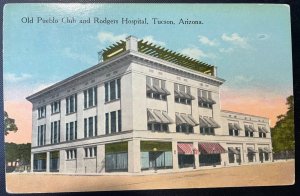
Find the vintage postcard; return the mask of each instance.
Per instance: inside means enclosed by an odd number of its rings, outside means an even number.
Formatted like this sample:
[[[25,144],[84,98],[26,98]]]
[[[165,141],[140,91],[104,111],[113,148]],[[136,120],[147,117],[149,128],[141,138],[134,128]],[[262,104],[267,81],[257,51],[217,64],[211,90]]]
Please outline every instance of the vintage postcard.
[[[288,5],[255,4],[64,4],[6,4],[4,8],[3,27],[3,64],[5,127],[6,189],[8,193],[64,192],[165,189],[181,189],[190,188],[293,185],[295,176],[294,151],[294,109],[292,67],[290,9]]]

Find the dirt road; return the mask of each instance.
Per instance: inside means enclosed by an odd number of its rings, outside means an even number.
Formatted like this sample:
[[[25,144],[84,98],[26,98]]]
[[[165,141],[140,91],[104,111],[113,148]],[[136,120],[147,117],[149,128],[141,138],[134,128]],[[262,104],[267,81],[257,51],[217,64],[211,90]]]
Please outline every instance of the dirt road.
[[[228,187],[251,186],[289,185],[294,183],[294,177],[295,171],[294,161],[280,162],[254,165],[250,165],[215,169],[170,173],[160,173],[148,175],[138,175],[132,176],[128,175],[114,176],[87,176],[43,174],[39,173],[35,174],[7,174],[6,178],[7,186],[7,191],[11,193],[49,192],[68,192],[91,191],[125,190],[157,189],[192,188],[215,187]]]

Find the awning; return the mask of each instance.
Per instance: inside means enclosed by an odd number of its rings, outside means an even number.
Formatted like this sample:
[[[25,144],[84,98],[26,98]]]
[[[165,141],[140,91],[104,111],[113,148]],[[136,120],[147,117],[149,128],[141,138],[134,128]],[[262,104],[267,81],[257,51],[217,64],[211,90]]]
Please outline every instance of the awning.
[[[217,154],[226,153],[226,150],[218,143],[210,143],[206,142],[204,143],[200,142],[202,143],[199,143],[199,149],[201,153],[208,154]]]
[[[268,147],[264,147],[266,148],[263,148],[263,151],[267,153],[272,153],[272,152]]]
[[[159,86],[155,85],[153,85],[153,88],[157,90],[156,91],[160,94],[165,94],[165,90],[164,92]]]
[[[161,123],[166,123],[164,124],[171,123],[168,119],[168,118],[165,117],[161,112],[162,111],[157,110],[153,110],[154,114],[161,120]]]
[[[201,118],[199,118],[200,126],[202,128],[207,128],[211,126],[205,121]]]
[[[258,127],[258,132],[267,133],[265,129],[262,128],[264,127]]]
[[[253,126],[249,126],[249,127],[253,132],[257,132],[257,131]]]
[[[207,99],[210,104],[216,104],[216,103],[213,99],[208,97]]]
[[[242,129],[239,125],[238,123],[234,123],[234,126],[236,130],[242,130]]]
[[[267,133],[270,132],[264,127],[261,128]]]
[[[249,154],[250,153],[257,153],[257,152],[254,148],[250,147],[247,148]]]
[[[147,109],[147,117],[148,123],[161,123],[161,121],[151,110]]]
[[[178,125],[183,124],[187,124],[193,126],[194,126],[198,125],[197,121],[189,114],[188,115],[186,114],[180,114],[176,113],[176,124]]]
[[[163,111],[162,113],[168,120],[170,124],[174,123],[174,120],[166,113],[168,112]]]
[[[182,154],[191,155],[193,154],[193,144],[189,143],[177,143],[177,146],[178,154]]]
[[[234,130],[235,129],[233,124],[231,123],[228,124],[229,128],[229,129]]]
[[[152,86],[148,84],[146,85],[147,93],[148,91],[153,92],[157,92],[157,90]]]
[[[198,96],[198,100],[203,103],[216,104],[216,103],[213,99],[200,96]]]
[[[228,148],[229,152],[236,154],[240,154],[240,152],[234,148],[232,147],[230,147]]]
[[[189,93],[186,93],[181,91],[175,90],[175,97],[178,98],[182,98],[192,100],[196,99],[195,98],[195,97]]]
[[[209,127],[214,128],[219,128],[220,127],[218,123],[214,121],[215,120],[211,117],[203,117],[203,118],[209,125]]]
[[[166,88],[162,87],[161,89],[165,92],[166,95],[170,95],[171,94]]]
[[[254,132],[250,127],[249,125],[245,125],[245,131]]]

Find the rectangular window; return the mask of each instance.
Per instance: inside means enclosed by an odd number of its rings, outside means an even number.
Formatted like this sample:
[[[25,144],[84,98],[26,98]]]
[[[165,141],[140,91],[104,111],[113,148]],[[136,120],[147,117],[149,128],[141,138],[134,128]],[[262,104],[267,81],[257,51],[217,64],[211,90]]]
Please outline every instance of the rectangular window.
[[[109,113],[106,113],[105,116],[105,126],[106,134],[109,134]]]
[[[122,126],[122,122],[121,115],[121,110],[118,110],[118,132],[121,132],[122,128],[121,130]]]
[[[37,140],[38,146],[41,146],[46,144],[46,125],[42,125],[38,126],[38,135]]]
[[[88,125],[89,127],[88,131],[89,129],[89,137],[92,137],[93,135],[93,117],[89,117],[88,121],[89,121]]]
[[[60,142],[60,121],[53,121],[55,122],[51,122],[51,144],[55,144]]]
[[[95,136],[99,135],[98,134],[97,132],[98,132],[97,126],[98,128],[97,121],[97,116],[95,116],[94,119],[94,124]]]
[[[191,87],[180,84],[176,84],[175,82],[174,86],[175,102],[178,103],[184,104],[191,105],[191,101],[195,99],[194,96],[191,95],[190,88]]]
[[[154,78],[147,76],[146,79],[146,94],[148,98],[151,98],[161,100],[166,100],[167,96],[171,94],[170,93],[166,88],[165,85],[165,81],[160,79]]]
[[[88,137],[87,136],[87,119],[85,117],[84,122],[84,138]]]
[[[84,136],[85,138],[90,137],[96,136],[97,132],[97,116],[93,116],[95,117],[84,118]],[[77,138],[77,134],[76,132],[76,136]],[[76,126],[77,128],[77,123]]]
[[[40,119],[41,118],[45,118],[46,116],[46,106],[41,106],[43,107],[39,107],[38,110],[38,118]]]
[[[121,120],[121,110],[117,110],[119,111],[114,111],[105,114],[105,126],[106,134],[114,133],[122,131],[121,130],[122,125]]]
[[[56,101],[51,103],[51,114],[59,113],[60,111],[60,100]]]
[[[116,112],[114,111],[110,113],[111,119],[111,133],[115,133],[116,131]]]
[[[120,79],[116,79],[109,82],[106,82],[105,85],[105,102],[107,102],[115,100],[120,98],[121,88]]]
[[[76,159],[77,157],[77,150],[75,149],[68,149],[70,150],[66,150],[67,157],[67,161],[68,160]]]
[[[97,156],[97,147],[86,147],[88,148],[84,148],[85,152],[85,158],[93,158]]]
[[[73,94],[75,95],[72,95],[66,98],[66,114],[68,114],[73,113],[77,111],[77,94]]]
[[[69,130],[70,135],[69,137],[71,141],[72,140],[74,139],[74,123],[72,122],[70,122],[70,132]]]
[[[90,88],[84,91],[84,107],[85,109],[91,107],[95,106],[97,103],[97,87],[92,87],[94,88]]]

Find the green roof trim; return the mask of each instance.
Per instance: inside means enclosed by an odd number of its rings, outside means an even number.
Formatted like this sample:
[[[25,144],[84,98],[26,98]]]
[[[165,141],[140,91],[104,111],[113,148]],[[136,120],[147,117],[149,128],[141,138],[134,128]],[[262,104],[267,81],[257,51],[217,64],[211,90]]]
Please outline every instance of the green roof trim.
[[[148,43],[148,41],[147,41],[142,40],[138,41],[138,52],[145,54],[164,60],[184,67],[203,73],[210,75],[215,75],[214,70],[214,66],[205,63],[187,56],[173,51],[165,48],[161,46],[156,45],[152,43]],[[125,51],[126,51],[126,42],[122,40],[110,46],[103,50],[102,57],[103,57],[103,61],[105,61]]]

